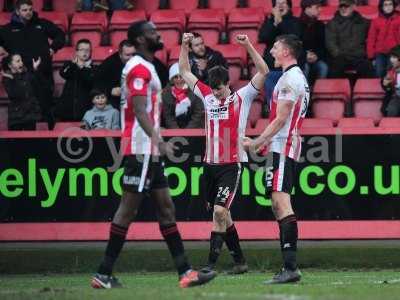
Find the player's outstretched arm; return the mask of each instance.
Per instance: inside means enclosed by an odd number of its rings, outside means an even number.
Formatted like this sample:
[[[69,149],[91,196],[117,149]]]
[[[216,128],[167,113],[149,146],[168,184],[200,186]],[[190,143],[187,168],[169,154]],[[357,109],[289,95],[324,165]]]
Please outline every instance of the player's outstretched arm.
[[[191,72],[191,70],[188,57],[189,51],[190,42],[193,38],[193,34],[189,33],[183,33],[181,48],[179,58],[179,72],[180,74],[188,85],[191,90],[193,90],[195,85],[198,80],[196,76]]]
[[[269,71],[268,67],[265,62],[261,56],[256,50],[250,41],[247,35],[244,34],[240,34],[236,36],[236,40],[238,44],[242,45],[246,49],[254,63],[256,68],[257,72],[251,80],[254,86],[258,89],[262,89],[263,86],[265,81],[265,78]]]

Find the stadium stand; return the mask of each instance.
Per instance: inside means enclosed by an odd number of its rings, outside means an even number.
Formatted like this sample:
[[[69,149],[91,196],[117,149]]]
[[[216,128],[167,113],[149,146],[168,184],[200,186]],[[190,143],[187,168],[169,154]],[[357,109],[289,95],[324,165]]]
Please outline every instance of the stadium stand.
[[[335,6],[326,6],[320,8],[320,14],[318,18],[321,21],[325,23],[326,23],[331,20],[334,16],[337,10],[337,7]]]
[[[80,12],[73,15],[70,28],[71,34],[71,44],[75,45],[78,40],[84,38],[88,39],[92,42],[92,47],[96,47],[100,45],[102,41],[102,37],[106,30],[108,25],[107,17],[105,12]]]
[[[382,117],[381,109],[380,110],[385,93],[382,88],[380,83],[380,79],[358,79],[354,87],[353,92],[353,108],[355,117],[362,117],[373,118],[376,124]]]
[[[225,45],[214,45],[213,49],[221,52],[227,61],[229,66],[229,75],[231,83],[234,84],[240,79],[242,74],[242,70],[247,64],[247,53],[245,49],[238,45],[229,44]]]
[[[400,118],[390,117],[384,117],[386,118],[382,118],[379,123],[379,127],[384,128],[400,128]]]
[[[3,12],[1,12],[0,15],[0,26],[1,26],[5,25],[9,23],[11,19],[11,13]]]
[[[339,128],[373,128],[374,126],[374,120],[371,118],[343,118],[339,120],[338,125]]]
[[[184,10],[186,15],[189,15],[191,11],[198,8],[199,7],[198,2],[200,1],[196,0],[184,0],[186,1],[178,0],[169,0],[169,8],[172,9],[182,9]]]
[[[333,121],[330,119],[325,119],[311,118],[307,118],[303,120],[302,124],[302,128],[329,128],[333,127]]]
[[[227,30],[230,43],[234,42],[235,37],[238,33],[247,34],[253,44],[258,42],[258,32],[262,22],[264,21],[264,15],[263,11],[258,8],[235,8],[230,11],[228,17]]]
[[[146,13],[147,16],[150,16],[154,11],[158,10],[160,5],[158,0],[152,0],[154,1],[146,0],[136,0],[136,9],[143,9]],[[185,1],[184,1],[182,2],[187,2]]]
[[[131,23],[137,21],[146,19],[146,14],[144,10],[137,10],[129,11],[120,10],[113,12],[110,22],[109,30],[110,42],[116,48],[122,40],[126,39],[127,31]]]
[[[377,18],[379,14],[378,7],[376,6],[366,5],[368,6],[356,6],[355,10],[359,12],[361,15],[367,19],[371,20]]]
[[[186,18],[184,10],[175,10],[169,9],[167,10],[158,10],[152,13],[150,20],[157,26],[158,31],[162,37],[164,44],[168,49],[180,43],[181,36],[186,26]]]
[[[248,0],[247,3],[248,7],[261,8],[263,8],[265,14],[269,14],[271,12],[272,8],[272,1],[258,0]]]
[[[98,65],[102,62],[109,56],[113,54],[117,49],[113,47],[95,47],[92,52],[92,59],[94,63],[94,64]]]
[[[57,122],[54,128],[55,131],[61,131],[65,130],[69,128],[79,128],[81,126],[81,122]]]
[[[75,13],[76,1],[68,0],[70,1],[60,0],[53,0],[53,9],[54,11],[63,12],[69,15],[71,15]]]
[[[69,30],[69,26],[68,17],[66,13],[62,12],[53,12],[43,11],[39,11],[39,17],[42,18],[46,19],[52,22],[61,28],[64,32],[68,32]]]
[[[168,61],[168,66],[169,66],[178,61],[179,57],[180,50],[180,46],[178,45],[179,46],[175,46],[170,49]]]
[[[228,14],[230,11],[238,6],[238,0],[223,0],[225,1],[217,0],[208,0],[208,8],[215,9],[223,9],[226,14]]]
[[[166,48],[165,48],[161,50],[160,50],[155,53],[155,55],[159,60],[165,64],[167,64],[168,60],[168,53]]]
[[[53,68],[57,68],[61,67],[64,63],[65,62],[71,60],[74,56],[75,52],[74,47],[64,47],[55,53],[53,59]]]
[[[202,35],[208,46],[209,45],[216,45],[219,41],[221,31],[225,31],[225,15],[223,9],[196,9],[190,14],[189,21],[187,28],[188,31],[192,31],[197,32]]]

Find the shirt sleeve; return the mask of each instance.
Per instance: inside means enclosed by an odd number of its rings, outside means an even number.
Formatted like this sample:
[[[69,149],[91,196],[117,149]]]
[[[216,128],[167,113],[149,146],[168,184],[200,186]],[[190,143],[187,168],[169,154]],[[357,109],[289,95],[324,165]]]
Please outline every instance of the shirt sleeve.
[[[142,64],[138,64],[132,68],[128,74],[126,81],[126,85],[128,89],[131,96],[147,96],[148,86],[151,79],[151,74],[149,70],[143,65]]]
[[[294,79],[290,78],[287,76],[283,82],[279,85],[278,91],[278,95],[277,99],[278,101],[283,100],[295,102],[297,100],[298,96],[298,92]]]
[[[193,89],[194,94],[204,100],[206,96],[212,94],[212,90],[210,87],[199,80],[198,80],[195,85]]]
[[[242,100],[246,103],[252,103],[253,100],[258,96],[259,92],[259,90],[254,87],[251,81],[247,84],[247,85],[241,88],[237,91],[237,93]]]

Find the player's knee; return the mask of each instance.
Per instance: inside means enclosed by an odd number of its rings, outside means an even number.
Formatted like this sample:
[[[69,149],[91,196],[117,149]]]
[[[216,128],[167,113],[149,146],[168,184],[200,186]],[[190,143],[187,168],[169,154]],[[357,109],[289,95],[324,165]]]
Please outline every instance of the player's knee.
[[[220,224],[225,223],[227,219],[228,213],[227,209],[221,206],[216,205],[214,209],[214,212],[213,217],[215,222]]]
[[[173,205],[171,206],[166,207],[159,211],[158,217],[159,221],[161,224],[165,224],[174,223],[175,221],[175,209]]]

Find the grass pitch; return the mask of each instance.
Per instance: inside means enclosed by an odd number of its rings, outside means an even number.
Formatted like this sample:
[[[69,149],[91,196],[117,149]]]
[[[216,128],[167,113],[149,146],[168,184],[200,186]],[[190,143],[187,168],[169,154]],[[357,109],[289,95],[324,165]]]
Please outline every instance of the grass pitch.
[[[365,300],[374,299],[399,299],[400,289],[400,273],[395,271],[340,271],[330,272],[319,270],[305,270],[303,274],[303,280],[298,284],[275,286],[266,286],[262,282],[270,277],[273,273],[265,273],[253,272],[238,276],[219,275],[214,281],[207,285],[184,290],[177,287],[177,276],[173,273],[122,273],[118,275],[125,288],[110,290],[94,290],[89,287],[90,274],[44,276],[40,275],[14,275],[0,278],[1,289],[0,294],[0,299],[54,299],[61,300],[105,299],[109,300],[120,299],[179,300],[208,299],[250,300],[254,299],[273,300],[290,299],[294,300],[307,299],[361,299]]]

